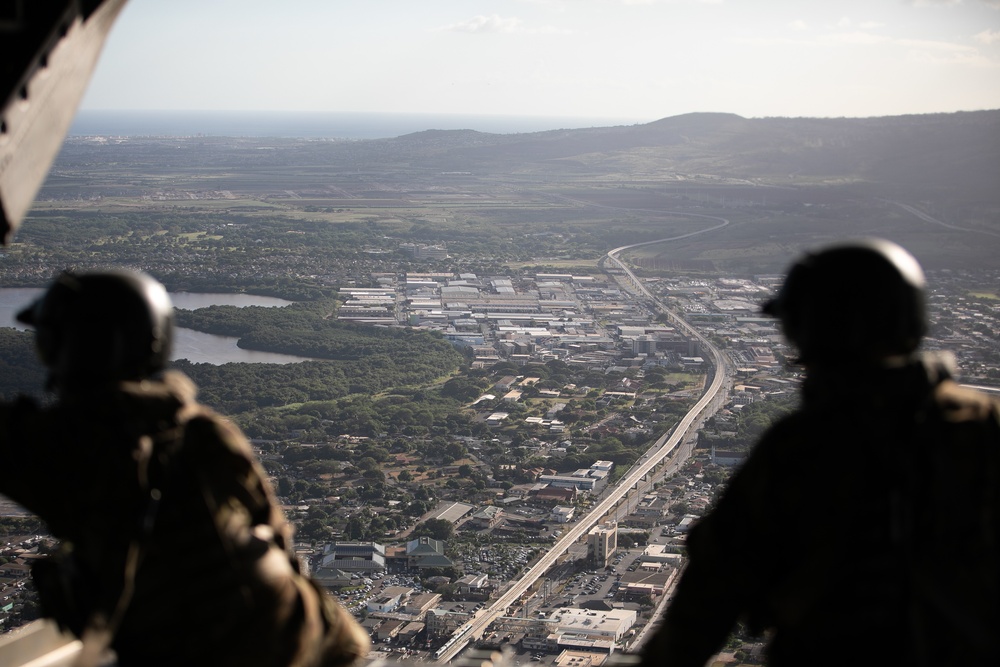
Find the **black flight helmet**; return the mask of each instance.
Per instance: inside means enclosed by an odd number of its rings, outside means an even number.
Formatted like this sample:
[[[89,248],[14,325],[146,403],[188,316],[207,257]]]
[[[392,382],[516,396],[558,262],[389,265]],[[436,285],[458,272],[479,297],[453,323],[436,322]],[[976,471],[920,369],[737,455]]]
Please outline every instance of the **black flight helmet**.
[[[916,350],[926,330],[924,276],[918,261],[900,245],[881,239],[864,239],[831,246],[807,253],[793,264],[777,296],[763,305],[763,313],[779,318],[785,337],[798,350],[800,362],[807,365],[856,364],[882,363],[889,358],[908,355]]]
[[[170,358],[173,332],[173,308],[164,286],[148,275],[137,271],[115,269],[80,273],[63,272],[40,298],[16,315],[19,321],[35,329],[37,350],[41,360],[50,372],[50,385],[61,388],[107,381],[138,380],[163,370]]]

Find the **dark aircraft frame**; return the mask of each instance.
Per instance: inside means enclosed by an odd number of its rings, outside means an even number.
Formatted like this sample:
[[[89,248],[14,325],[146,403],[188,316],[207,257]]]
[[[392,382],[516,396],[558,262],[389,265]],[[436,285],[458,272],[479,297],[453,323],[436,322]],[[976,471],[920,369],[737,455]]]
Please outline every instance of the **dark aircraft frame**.
[[[58,153],[95,66],[107,36],[126,0],[0,0],[0,154],[0,242],[8,244],[26,214]]]

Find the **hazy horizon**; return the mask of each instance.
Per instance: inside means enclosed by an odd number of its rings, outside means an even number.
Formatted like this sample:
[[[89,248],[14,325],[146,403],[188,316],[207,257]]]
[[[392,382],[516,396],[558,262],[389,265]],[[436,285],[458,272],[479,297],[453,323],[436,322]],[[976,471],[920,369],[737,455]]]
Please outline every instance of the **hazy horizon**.
[[[488,5],[448,0],[413,3],[384,0],[361,4],[290,0],[278,9],[257,0],[219,0],[215,2],[130,0],[115,27],[81,108],[89,110],[227,110],[442,114],[632,120],[642,122],[700,111],[732,113],[745,117],[870,117],[1000,109],[1000,0],[846,0],[833,4],[768,0],[750,5],[719,0],[499,0]]]
[[[632,119],[580,118],[476,114],[428,114],[397,112],[371,113],[316,111],[220,110],[107,110],[85,109],[78,112],[69,131],[68,136],[112,135],[131,136],[188,136],[199,134],[214,136],[234,136],[366,139],[387,138],[427,130],[456,130],[463,129],[502,134],[524,133],[560,129],[570,129],[635,124]]]
[[[149,136],[185,137],[198,136],[365,140],[397,137],[427,130],[468,130],[496,134],[515,134],[589,128],[631,126],[663,120],[658,118],[646,120],[474,114],[428,114],[397,112],[362,113],[358,112],[239,110],[111,110],[85,109],[77,113],[67,135],[71,137],[104,136]],[[959,111],[942,113],[972,113],[976,111]],[[815,120],[830,120],[819,117],[809,117]],[[936,115],[932,113],[903,115]]]

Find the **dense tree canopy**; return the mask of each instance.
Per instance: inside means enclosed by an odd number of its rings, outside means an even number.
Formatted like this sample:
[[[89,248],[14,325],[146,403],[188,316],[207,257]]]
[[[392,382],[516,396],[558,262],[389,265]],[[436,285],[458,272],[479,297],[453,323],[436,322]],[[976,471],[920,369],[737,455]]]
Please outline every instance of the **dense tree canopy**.
[[[328,317],[334,305],[331,301],[319,301],[278,308],[215,306],[195,311],[178,311],[179,325],[214,334],[240,337],[240,347],[310,357],[317,360],[285,365],[263,364],[197,364],[181,361],[174,365],[191,376],[201,388],[203,401],[228,414],[319,401],[329,401],[354,394],[374,395],[393,387],[425,384],[455,371],[465,358],[452,345],[437,335],[400,328],[377,328],[341,323]]]
[[[431,518],[415,526],[411,534],[413,538],[428,537],[439,540],[447,540],[451,538],[454,531],[454,527],[452,523],[444,519]]]

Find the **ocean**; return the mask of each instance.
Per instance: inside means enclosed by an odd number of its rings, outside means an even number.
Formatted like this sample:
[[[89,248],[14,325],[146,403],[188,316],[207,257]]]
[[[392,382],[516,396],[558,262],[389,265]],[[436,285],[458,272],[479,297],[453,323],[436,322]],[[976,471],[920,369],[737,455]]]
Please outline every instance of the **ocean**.
[[[499,134],[525,133],[549,130],[628,125],[648,121],[629,119],[480,115],[391,113],[295,112],[227,111],[134,111],[82,110],[77,113],[69,132],[69,136],[199,136],[272,137],[351,140],[389,138],[426,130],[445,130],[466,129]]]

